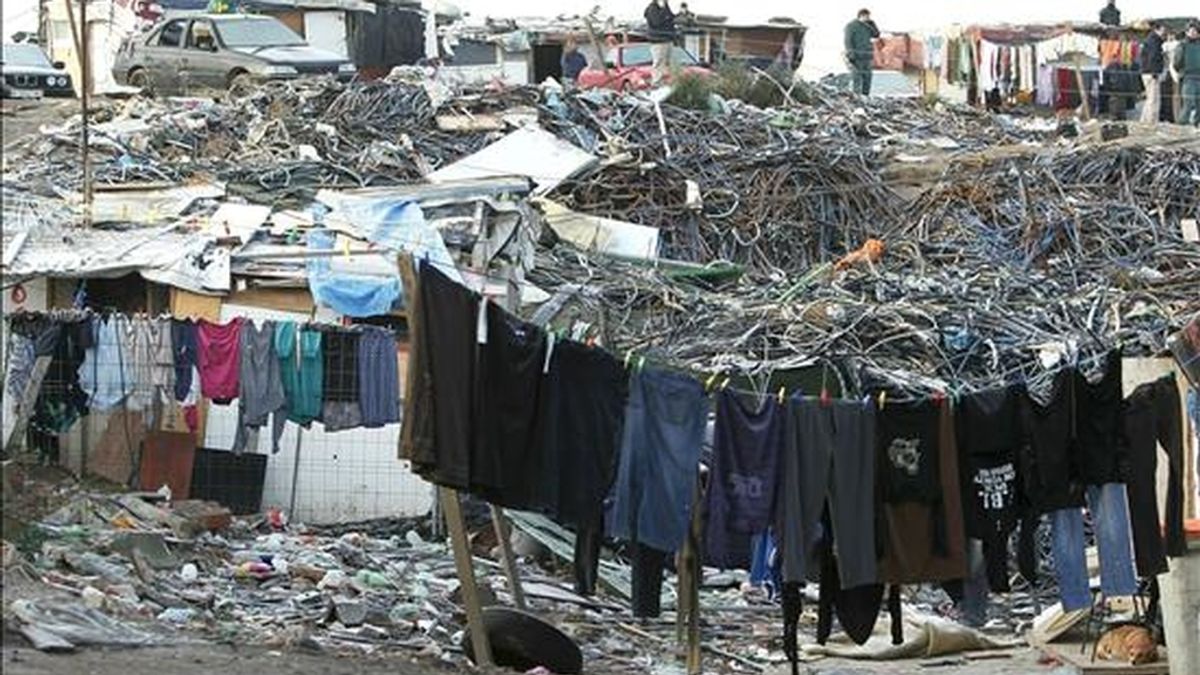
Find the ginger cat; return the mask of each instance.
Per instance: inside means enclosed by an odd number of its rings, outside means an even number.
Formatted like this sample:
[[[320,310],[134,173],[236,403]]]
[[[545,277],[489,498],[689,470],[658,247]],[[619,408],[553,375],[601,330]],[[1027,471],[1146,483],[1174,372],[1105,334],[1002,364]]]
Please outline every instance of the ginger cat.
[[[1125,661],[1132,665],[1136,665],[1155,662],[1158,657],[1157,646],[1150,630],[1142,626],[1132,625],[1124,625],[1110,630],[1100,637],[1096,647],[1096,654],[1099,659]]]

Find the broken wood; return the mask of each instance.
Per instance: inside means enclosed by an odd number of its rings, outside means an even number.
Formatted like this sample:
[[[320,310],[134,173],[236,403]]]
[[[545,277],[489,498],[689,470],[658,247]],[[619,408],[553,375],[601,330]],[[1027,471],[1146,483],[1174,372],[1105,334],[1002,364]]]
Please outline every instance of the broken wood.
[[[491,667],[494,662],[491,647],[484,623],[466,530],[458,494],[455,490],[439,486],[438,491],[449,531],[457,574],[460,584],[462,598],[472,638],[471,648],[474,653],[476,664],[482,667]]]
[[[5,453],[13,453],[24,436],[26,428],[32,416],[37,397],[40,392],[42,384],[52,360],[52,356],[38,356],[36,360],[28,381],[17,404],[16,413],[17,417],[9,436],[4,445]]]

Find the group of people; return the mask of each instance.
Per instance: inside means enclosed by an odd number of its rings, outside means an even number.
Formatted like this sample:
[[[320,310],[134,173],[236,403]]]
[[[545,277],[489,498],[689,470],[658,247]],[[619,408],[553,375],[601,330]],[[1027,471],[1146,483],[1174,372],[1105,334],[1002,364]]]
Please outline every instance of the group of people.
[[[1141,117],[1142,122],[1159,122],[1161,115],[1162,83],[1175,73],[1181,104],[1178,122],[1185,125],[1200,126],[1200,23],[1193,22],[1188,26],[1185,36],[1176,49],[1170,63],[1165,48],[1168,32],[1167,26],[1159,21],[1151,25],[1151,32],[1142,44],[1139,67],[1143,82],[1146,98]],[[850,70],[853,91],[862,95],[870,95],[871,87],[875,41],[881,35],[868,9],[862,9],[844,29],[844,55]],[[1100,23],[1109,26],[1120,26],[1121,14],[1114,0],[1110,0],[1100,13]]]
[[[1200,23],[1193,22],[1188,27],[1184,38],[1175,50],[1170,70],[1168,66],[1165,44],[1168,34],[1167,28],[1162,22],[1152,25],[1152,31],[1142,44],[1140,59],[1140,67],[1146,98],[1140,121],[1152,123],[1160,121],[1161,112],[1162,85],[1171,75],[1171,69],[1176,74],[1181,104],[1178,122],[1185,125],[1200,126]]]

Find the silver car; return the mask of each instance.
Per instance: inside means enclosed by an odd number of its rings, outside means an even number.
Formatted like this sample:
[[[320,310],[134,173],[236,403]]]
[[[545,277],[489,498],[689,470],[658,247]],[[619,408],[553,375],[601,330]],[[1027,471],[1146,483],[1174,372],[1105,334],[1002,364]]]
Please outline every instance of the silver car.
[[[199,89],[218,89],[241,88],[260,80],[297,78],[306,75],[334,75],[341,79],[350,79],[357,73],[354,64],[337,54],[310,46],[287,26],[273,17],[230,14],[216,14],[183,17],[167,20],[146,33],[127,39],[121,48],[114,63],[113,74],[117,82],[161,93],[189,92]]]

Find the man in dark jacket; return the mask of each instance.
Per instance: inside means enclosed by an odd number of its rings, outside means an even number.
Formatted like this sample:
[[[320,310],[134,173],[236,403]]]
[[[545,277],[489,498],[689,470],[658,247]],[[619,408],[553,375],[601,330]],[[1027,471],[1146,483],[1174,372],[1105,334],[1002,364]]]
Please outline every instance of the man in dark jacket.
[[[1141,122],[1156,123],[1160,120],[1161,106],[1161,85],[1166,69],[1165,55],[1163,45],[1167,33],[1165,25],[1159,22],[1152,24],[1152,31],[1143,42],[1140,55],[1140,67],[1146,98],[1141,117]]]
[[[1179,123],[1186,125],[1200,126],[1200,23],[1191,23],[1188,28],[1185,39],[1175,49],[1174,66],[1180,83],[1182,99],[1182,108]]]
[[[1116,6],[1116,0],[1108,0],[1107,6],[1101,10],[1099,18],[1100,23],[1109,26],[1121,26],[1121,12]]]
[[[588,65],[587,58],[579,51],[577,42],[574,37],[568,37],[564,43],[561,64],[563,84],[569,86],[575,84],[580,74]]]
[[[671,66],[670,59],[672,48],[676,35],[675,14],[671,9],[667,0],[651,0],[644,13],[652,46],[653,68],[653,83],[657,84],[664,80],[669,72]]]
[[[869,9],[861,9],[856,18],[845,27],[844,41],[845,57],[851,71],[853,88],[856,93],[866,96],[870,94],[872,70],[874,61],[874,40],[880,37],[880,32],[871,18]]]

